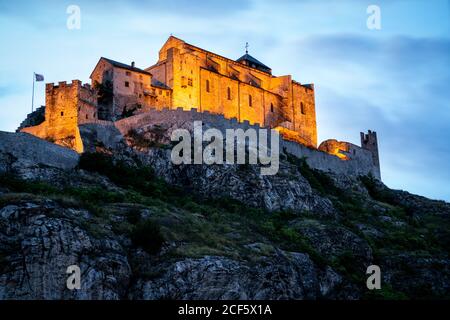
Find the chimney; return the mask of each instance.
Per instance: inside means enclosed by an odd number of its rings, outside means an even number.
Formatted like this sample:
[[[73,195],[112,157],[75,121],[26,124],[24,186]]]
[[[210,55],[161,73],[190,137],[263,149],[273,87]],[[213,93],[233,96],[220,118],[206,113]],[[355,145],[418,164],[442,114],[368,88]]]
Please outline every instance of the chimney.
[[[135,62],[133,60],[131,63],[131,67],[135,68],[133,67],[135,67]]]

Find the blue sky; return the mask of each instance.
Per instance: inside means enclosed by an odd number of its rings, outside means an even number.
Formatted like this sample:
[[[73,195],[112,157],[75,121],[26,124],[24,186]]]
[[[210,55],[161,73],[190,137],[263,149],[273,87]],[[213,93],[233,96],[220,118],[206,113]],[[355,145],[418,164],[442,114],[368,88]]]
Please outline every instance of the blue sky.
[[[137,66],[144,68],[156,62],[159,49],[170,34],[180,37],[188,42],[231,58],[238,58],[243,54],[245,42],[249,41],[251,54],[273,69],[275,75],[292,74],[295,79],[303,83],[315,83],[319,141],[334,138],[359,144],[359,132],[369,129],[378,131],[383,181],[389,186],[434,198],[450,201],[450,63],[450,6],[448,0],[345,0],[341,1],[299,0],[264,1],[260,0],[197,1],[193,0],[141,1],[100,0],[96,1],[12,1],[0,0],[0,38],[2,45],[0,52],[0,130],[13,131],[30,111],[32,76],[33,72],[45,74],[45,82],[79,79],[87,82],[90,73],[101,55],[127,63],[135,61]],[[381,30],[370,30],[366,27],[367,7],[373,3],[381,8]],[[81,10],[81,30],[69,30],[66,26],[67,15],[66,10],[69,5],[78,5]],[[44,104],[44,84],[37,83],[35,104]]]

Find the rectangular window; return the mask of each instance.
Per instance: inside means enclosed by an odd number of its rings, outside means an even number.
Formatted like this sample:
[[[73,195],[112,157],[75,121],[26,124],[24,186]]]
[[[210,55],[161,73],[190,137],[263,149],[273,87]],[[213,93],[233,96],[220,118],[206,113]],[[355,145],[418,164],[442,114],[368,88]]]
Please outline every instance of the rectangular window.
[[[131,72],[130,71],[126,71],[126,76],[131,76]]]
[[[206,80],[206,92],[208,92],[209,94],[210,90],[210,84],[209,80]]]
[[[192,78],[188,78],[188,84],[189,86],[193,86],[193,79]]]
[[[125,81],[125,87],[129,87],[129,82],[127,81]]]

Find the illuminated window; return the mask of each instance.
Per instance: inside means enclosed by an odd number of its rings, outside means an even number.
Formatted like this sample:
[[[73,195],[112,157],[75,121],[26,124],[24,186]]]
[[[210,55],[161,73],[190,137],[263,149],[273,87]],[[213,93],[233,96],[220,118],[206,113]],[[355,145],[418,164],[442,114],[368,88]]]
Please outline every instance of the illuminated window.
[[[129,82],[127,81],[125,81],[125,87],[129,87]]]
[[[270,106],[270,110],[273,114],[274,110],[274,107],[272,102]]]
[[[252,95],[249,95],[249,106],[252,107]]]
[[[206,92],[210,92],[210,84],[209,80],[206,80]]]
[[[231,100],[231,90],[228,86],[227,91],[227,99],[230,100]]]
[[[302,115],[306,114],[305,111],[304,105],[302,101],[300,104],[301,114],[304,114]]]

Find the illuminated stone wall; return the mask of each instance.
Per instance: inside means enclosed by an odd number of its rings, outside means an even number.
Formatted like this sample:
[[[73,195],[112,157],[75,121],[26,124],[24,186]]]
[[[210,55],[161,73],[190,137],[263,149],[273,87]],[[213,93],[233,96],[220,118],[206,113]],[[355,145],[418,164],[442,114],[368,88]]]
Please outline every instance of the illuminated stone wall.
[[[166,88],[158,87],[152,85],[152,75],[114,66],[105,59],[100,59],[93,71],[91,75],[92,84],[99,83],[104,84],[108,81],[112,82],[113,92],[113,97],[111,105],[99,106],[99,108],[106,108],[103,118],[108,120],[121,118],[125,110],[133,110],[139,106],[144,110],[151,108],[159,109],[171,105],[171,91]]]
[[[285,131],[292,130],[301,138],[297,141],[304,141],[310,146],[317,147],[317,134],[314,95],[314,87],[302,85],[292,80],[291,76],[277,77],[191,45],[171,36],[159,52],[159,60],[157,64],[146,69],[157,80],[172,88],[172,108],[182,107],[185,111],[196,107],[199,111],[207,111],[218,114],[222,114],[227,118],[236,118],[241,121],[247,120],[251,123],[258,123],[265,126],[275,127],[285,123]],[[302,102],[303,108],[299,108]]]
[[[46,100],[45,121],[38,126],[25,128],[20,131],[27,132],[44,139],[52,141],[59,145],[67,147],[79,152],[83,152],[83,147],[78,128],[79,118],[79,110],[83,109],[82,114],[85,118],[87,114],[94,112],[84,111],[85,102],[79,105],[80,99],[80,92],[88,89],[82,88],[81,81],[74,79],[70,85],[65,82],[61,82],[57,85],[49,84],[46,85]]]

